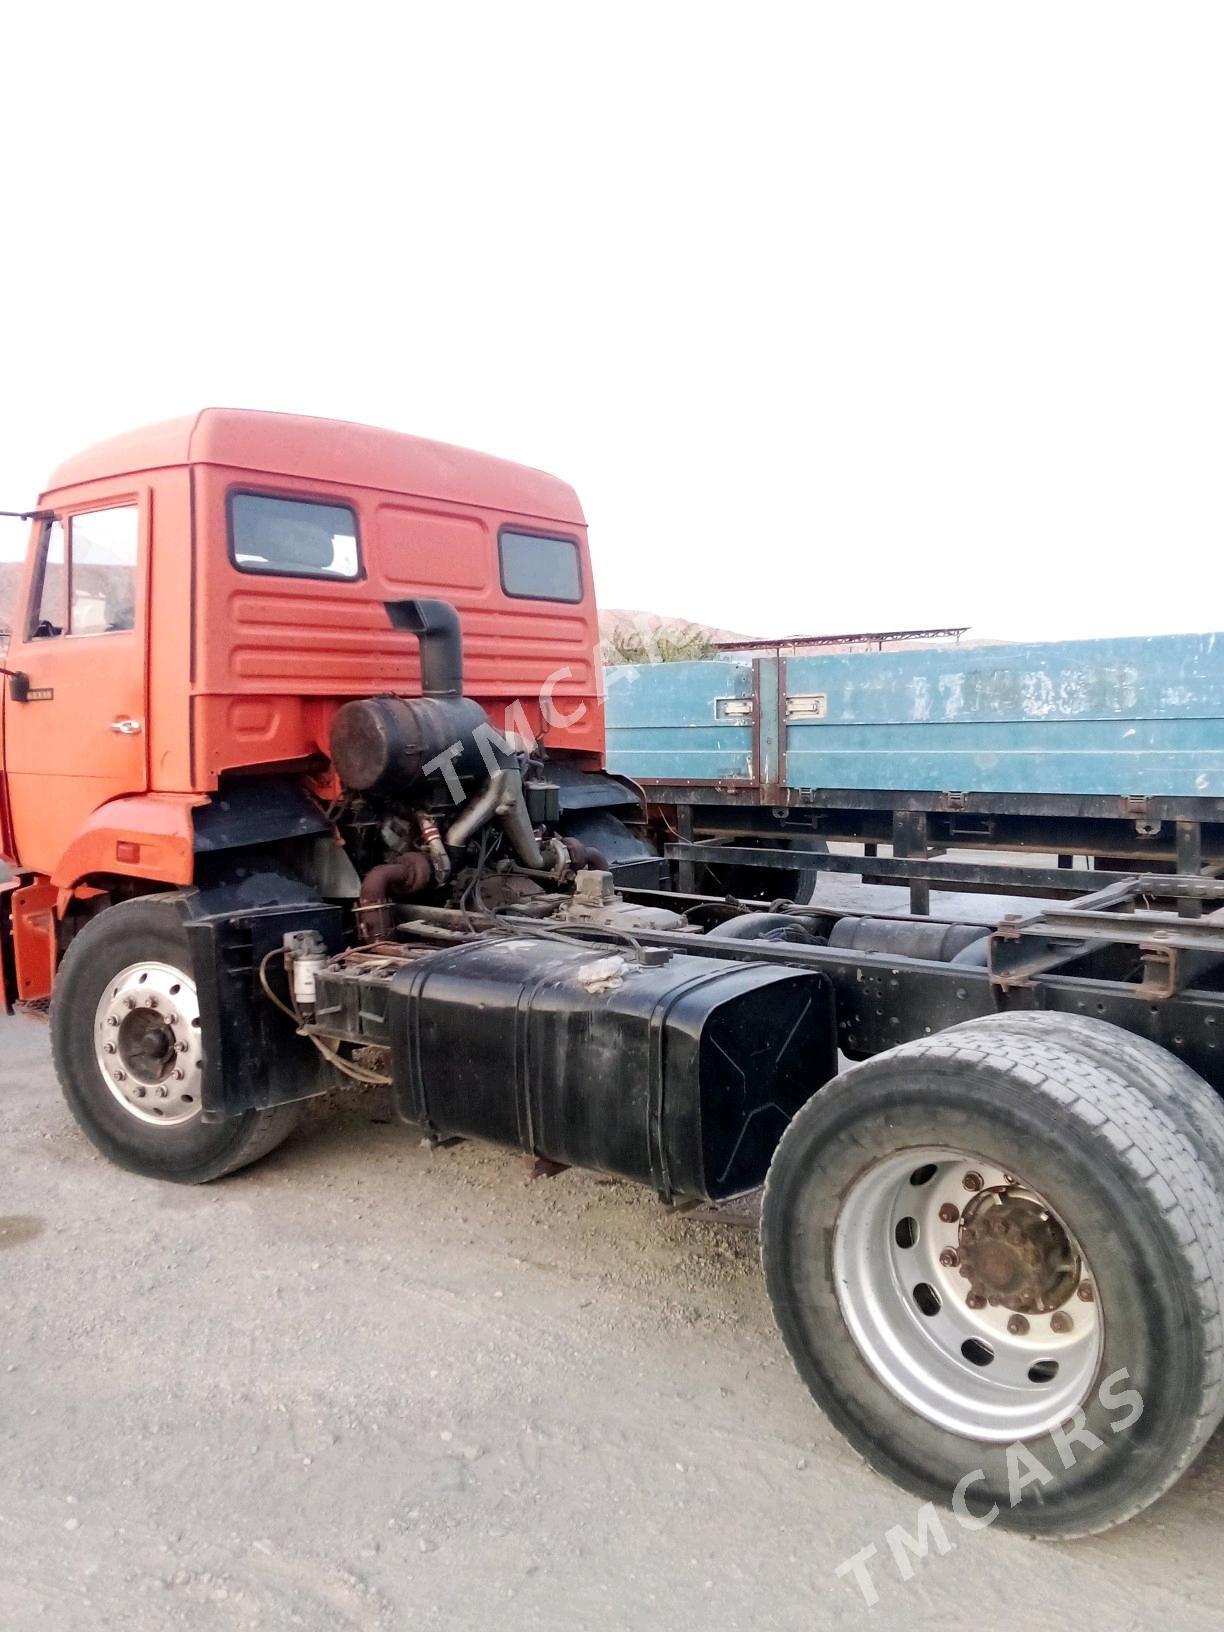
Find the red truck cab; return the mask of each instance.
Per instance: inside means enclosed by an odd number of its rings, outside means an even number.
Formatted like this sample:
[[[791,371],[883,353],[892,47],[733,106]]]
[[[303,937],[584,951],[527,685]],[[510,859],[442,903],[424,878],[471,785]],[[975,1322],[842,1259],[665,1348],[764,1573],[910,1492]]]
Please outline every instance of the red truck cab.
[[[589,769],[601,766],[603,749],[597,621],[583,513],[573,489],[550,475],[485,455],[377,428],[292,415],[212,408],[101,443],[60,465],[40,498],[17,605],[0,726],[0,841],[19,882],[11,907],[18,996],[45,997],[55,963],[54,922],[76,898],[124,879],[184,886],[195,876],[199,814],[228,782],[287,774],[327,796],[329,722],[346,698],[419,691],[418,641],[390,624],[386,604],[412,596],[438,596],[458,608],[470,692],[497,726],[547,738],[549,754]]]

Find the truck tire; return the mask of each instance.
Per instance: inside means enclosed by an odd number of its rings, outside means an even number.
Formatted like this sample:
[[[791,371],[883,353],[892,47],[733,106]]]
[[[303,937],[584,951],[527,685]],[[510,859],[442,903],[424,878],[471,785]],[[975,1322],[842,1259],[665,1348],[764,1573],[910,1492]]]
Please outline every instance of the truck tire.
[[[53,1059],[64,1097],[82,1131],[103,1154],[121,1167],[151,1177],[182,1183],[202,1184],[251,1164],[279,1145],[295,1127],[301,1108],[296,1104],[246,1112],[221,1124],[203,1121],[199,1082],[202,1053],[197,1000],[186,933],[173,899],[143,898],[106,907],[75,936],[62,960],[53,988],[50,1017]]]
[[[1161,1045],[1109,1022],[1086,1015],[1034,1010],[1009,1012],[960,1023],[954,1031],[985,1025],[1043,1038],[1067,1048],[1134,1081],[1146,1081],[1150,1087],[1181,1108],[1217,1187],[1224,1191],[1224,1099],[1203,1077]]]
[[[850,1070],[815,1096],[793,1120],[774,1155],[763,1200],[762,1251],[771,1303],[799,1373],[829,1417],[868,1463],[923,1500],[949,1506],[965,1528],[993,1523],[1051,1539],[1097,1533],[1132,1516],[1160,1496],[1194,1460],[1224,1413],[1224,1206],[1200,1134],[1182,1102],[1141,1068],[1116,1069],[1052,1027],[1023,1029],[986,1020],[901,1046]]]

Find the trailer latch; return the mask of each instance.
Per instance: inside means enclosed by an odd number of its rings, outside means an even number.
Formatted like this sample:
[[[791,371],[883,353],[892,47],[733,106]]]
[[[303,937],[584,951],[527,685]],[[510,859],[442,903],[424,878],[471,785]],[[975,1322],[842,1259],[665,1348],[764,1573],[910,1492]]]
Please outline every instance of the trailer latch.
[[[827,694],[796,694],[787,696],[785,700],[785,717],[788,722],[796,721],[800,722],[821,719],[827,717]]]
[[[715,715],[716,720],[732,720],[743,723],[751,723],[755,717],[755,701],[751,698],[722,697],[714,699]]]

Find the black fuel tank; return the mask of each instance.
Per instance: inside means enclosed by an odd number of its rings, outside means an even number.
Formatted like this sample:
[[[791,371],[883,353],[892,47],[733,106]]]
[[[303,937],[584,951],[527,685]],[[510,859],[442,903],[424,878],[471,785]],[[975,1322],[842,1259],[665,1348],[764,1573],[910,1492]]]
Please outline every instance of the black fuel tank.
[[[390,977],[326,969],[317,984],[318,1017],[345,1034],[389,1045],[400,1115],[442,1136],[466,1135],[514,1146],[563,1163],[606,1171],[649,1184],[662,1195],[718,1200],[761,1184],[773,1151],[793,1113],[837,1070],[832,993],[823,975],[781,967],[679,955],[660,965],[643,966],[605,946],[569,946],[536,938],[487,939],[419,957]],[[610,969],[606,982],[596,979],[599,964]]]

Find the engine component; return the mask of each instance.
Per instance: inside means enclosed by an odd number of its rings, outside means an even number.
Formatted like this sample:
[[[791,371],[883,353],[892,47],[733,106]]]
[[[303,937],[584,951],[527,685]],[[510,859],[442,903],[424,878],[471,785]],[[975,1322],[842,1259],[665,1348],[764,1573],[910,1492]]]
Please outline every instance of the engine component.
[[[432,600],[408,600],[385,603],[392,626],[415,633],[419,644],[422,697],[411,698],[388,695],[345,703],[332,722],[330,745],[332,761],[343,784],[354,791],[399,798],[433,778],[450,783],[480,774],[496,738],[483,707],[463,695],[462,647],[458,614],[449,603]]]
[[[471,838],[495,816],[499,820],[516,853],[525,866],[542,872],[546,864],[529,819],[523,794],[521,774],[516,767],[503,767],[494,773],[481,793],[467,803],[447,832],[446,846],[453,853],[460,853]]]
[[[722,922],[709,931],[710,937],[718,939],[753,940],[808,945],[822,945],[822,938],[811,931],[800,917],[784,913],[753,912],[740,915]]]
[[[988,936],[989,932],[984,926],[945,923],[919,919],[877,919],[848,916],[839,919],[829,934],[829,945],[858,951],[877,952],[933,961],[948,962],[970,945]]]
[[[427,812],[418,812],[417,823],[422,843],[429,857],[436,883],[442,885],[450,875],[451,869],[450,859],[436,823]]]
[[[446,842],[451,852],[458,854],[462,852],[471,838],[497,814],[499,802],[504,796],[503,784],[498,776],[490,778],[481,792],[470,798],[448,829]]]
[[[396,861],[384,863],[372,869],[363,877],[360,898],[360,925],[365,938],[375,938],[389,932],[393,925],[393,914],[390,908],[392,895],[410,896],[424,889],[432,880],[432,869],[428,858],[419,851],[411,851]]]
[[[415,837],[412,825],[405,819],[399,816],[390,816],[381,825],[379,830],[381,839],[387,850],[394,854],[401,854],[413,847]]]
[[[610,872],[593,869],[585,869],[577,873],[574,895],[565,900],[557,914],[558,921],[627,930],[699,931],[680,915],[667,909],[626,903],[615,890]]]
[[[283,950],[295,1007],[306,1015],[314,1012],[316,999],[316,979],[327,958],[327,948],[322,936],[313,929],[286,933],[283,938]]]
[[[457,784],[493,770],[486,788],[453,825],[450,849],[459,849],[494,813],[502,820],[516,851],[527,866],[543,865],[523,798],[520,771],[512,748],[494,731],[482,706],[462,694],[462,650],[458,614],[449,603],[425,599],[385,603],[393,626],[416,633],[420,649],[422,697],[385,696],[349,701],[336,712],[330,735],[331,758],[342,783],[353,791],[400,799],[432,781],[443,783],[455,798]],[[439,883],[451,869],[435,827],[426,841]]]
[[[429,599],[407,599],[384,603],[393,627],[411,632],[417,636],[420,658],[421,691],[424,697],[439,699],[460,699],[463,693],[463,661],[461,627],[456,609],[448,602]]]
[[[494,937],[400,961],[341,955],[318,978],[318,1006],[338,1039],[390,1048],[399,1114],[434,1135],[481,1137],[566,1164],[583,1165],[651,1184],[661,1195],[716,1200],[758,1185],[790,1117],[837,1068],[831,990],[822,977],[792,969],[679,955],[653,967],[619,957],[615,973],[602,974],[609,950],[523,937]]]
[[[360,900],[362,905],[370,905],[389,900],[392,895],[410,896],[419,892],[429,883],[432,871],[428,859],[419,852],[410,852],[397,861],[385,863],[370,870],[363,879]]]
[[[561,817],[560,784],[531,778],[524,783],[524,794],[527,804],[528,814],[533,826],[555,826]]]
[[[576,872],[588,868],[603,872],[611,872],[610,863],[599,850],[574,837],[566,837],[563,841],[570,858],[570,863]]]
[[[513,870],[499,870],[491,875],[487,875],[480,881],[480,904],[487,912],[496,912],[505,907],[539,899],[545,894],[543,885],[521,871]],[[456,882],[461,898],[465,896],[469,885],[475,876],[475,869],[470,869],[458,875]]]
[[[432,783],[442,789],[447,781],[487,774],[481,749],[493,734],[483,707],[469,698],[380,697],[346,701],[334,716],[330,736],[330,754],[338,776],[347,789],[378,796],[404,798]]]

